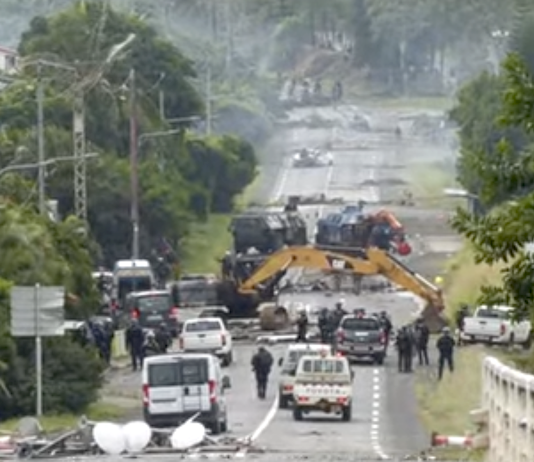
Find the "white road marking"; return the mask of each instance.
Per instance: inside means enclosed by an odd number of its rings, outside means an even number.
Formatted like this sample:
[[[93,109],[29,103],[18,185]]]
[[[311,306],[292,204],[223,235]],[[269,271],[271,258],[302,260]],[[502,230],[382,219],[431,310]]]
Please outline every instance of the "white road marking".
[[[376,391],[380,389],[380,376],[381,370],[378,368],[373,368],[373,375],[374,387],[372,405],[373,408],[372,413],[370,436],[373,450],[381,460],[385,460],[389,458],[383,451],[380,444],[380,434],[379,430],[380,426],[380,391]]]

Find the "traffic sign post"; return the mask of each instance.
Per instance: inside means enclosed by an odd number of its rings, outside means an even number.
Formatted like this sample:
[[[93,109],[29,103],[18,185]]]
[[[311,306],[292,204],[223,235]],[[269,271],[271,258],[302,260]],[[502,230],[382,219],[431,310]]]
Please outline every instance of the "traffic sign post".
[[[34,286],[14,286],[11,291],[11,336],[16,337],[35,337],[36,398],[36,416],[39,417],[43,414],[42,395],[42,337],[63,336],[65,288],[59,286],[41,287],[39,283]]]

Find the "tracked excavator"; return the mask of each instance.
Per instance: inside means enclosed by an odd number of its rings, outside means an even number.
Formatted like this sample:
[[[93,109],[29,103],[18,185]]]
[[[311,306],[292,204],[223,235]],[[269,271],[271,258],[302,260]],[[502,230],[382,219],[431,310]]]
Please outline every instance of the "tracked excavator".
[[[360,255],[355,257],[344,254],[319,249],[309,246],[295,246],[281,249],[266,258],[248,275],[222,281],[219,293],[220,301],[229,309],[231,316],[239,317],[253,315],[260,304],[276,300],[279,284],[291,268],[316,269],[330,274],[343,273],[360,277],[382,275],[393,283],[423,299],[427,303],[421,314],[433,332],[446,325],[442,313],[444,305],[440,289],[410,269],[387,251],[374,247],[362,249]],[[259,313],[262,326],[267,326],[279,319],[288,319],[290,314],[286,312],[284,307],[280,307],[273,303]]]

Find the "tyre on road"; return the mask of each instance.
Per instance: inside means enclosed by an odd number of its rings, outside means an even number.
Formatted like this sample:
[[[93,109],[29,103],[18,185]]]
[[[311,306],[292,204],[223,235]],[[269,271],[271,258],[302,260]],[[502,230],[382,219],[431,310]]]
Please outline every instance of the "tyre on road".
[[[342,420],[346,422],[351,421],[352,417],[352,403],[349,403],[347,406],[343,407],[342,412]]]
[[[295,405],[293,409],[293,419],[296,421],[302,421],[303,419],[302,409],[299,407]]]
[[[374,364],[381,365],[383,365],[384,361],[384,355],[378,355],[373,358],[373,360]]]

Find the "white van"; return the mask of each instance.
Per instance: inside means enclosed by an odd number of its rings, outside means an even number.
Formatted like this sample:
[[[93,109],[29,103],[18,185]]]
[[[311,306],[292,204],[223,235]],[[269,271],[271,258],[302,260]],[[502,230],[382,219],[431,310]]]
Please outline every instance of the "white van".
[[[210,354],[183,354],[177,353],[149,357],[145,359],[142,372],[143,408],[145,422],[155,428],[177,427],[195,414],[200,413],[195,420],[205,425],[215,435],[227,431],[227,411],[225,395],[225,391],[230,388],[230,378],[223,375],[218,359]]]

